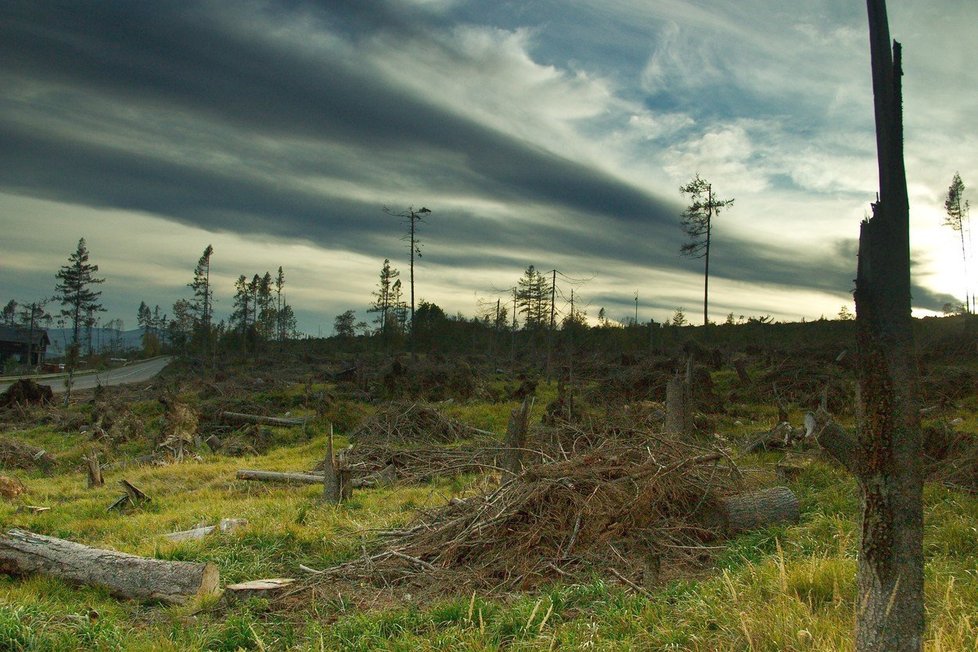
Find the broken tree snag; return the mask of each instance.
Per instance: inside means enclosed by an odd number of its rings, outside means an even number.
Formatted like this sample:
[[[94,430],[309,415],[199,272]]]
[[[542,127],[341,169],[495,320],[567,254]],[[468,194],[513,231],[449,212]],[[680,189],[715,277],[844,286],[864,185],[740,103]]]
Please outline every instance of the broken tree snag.
[[[86,463],[88,478],[88,488],[100,487],[104,485],[104,480],[102,476],[102,471],[97,450],[93,449],[88,456],[82,457]]]
[[[504,443],[504,452],[501,467],[513,475],[518,475],[523,469],[523,458],[526,450],[529,426],[529,417],[532,401],[529,397],[524,397],[521,406],[511,411]]]
[[[908,194],[903,152],[901,45],[890,41],[885,0],[867,0],[879,173],[879,200],[872,205],[872,217],[861,223],[855,293],[859,391],[862,405],[857,443],[851,464],[862,492],[862,534],[857,580],[856,650],[862,651],[920,651],[924,628],[923,587],[923,467],[917,370],[912,329]]]
[[[307,419],[303,418],[282,418],[223,411],[220,415],[222,420],[228,423],[236,423],[253,424],[282,427],[302,426],[306,424]]]
[[[330,424],[327,442],[327,451],[324,463],[324,475],[322,476],[323,488],[322,501],[332,504],[338,504],[343,500],[350,498],[352,494],[352,487],[350,470],[337,457],[334,450],[333,431],[333,426]]]
[[[120,483],[126,491],[125,495],[120,496],[117,500],[108,507],[107,512],[116,509],[122,510],[127,506],[136,506],[151,501],[151,498],[126,479],[121,479]]]
[[[686,379],[677,374],[668,381],[666,395],[666,413],[665,430],[667,434],[686,435],[692,433],[692,415],[690,386]]]
[[[739,380],[742,386],[746,386],[750,385],[751,381],[747,368],[747,362],[745,358],[741,357],[738,357],[733,360],[733,364]]]
[[[847,431],[834,421],[827,411],[821,408],[817,411],[805,413],[805,439],[814,438],[822,449],[836,462],[852,473],[856,473],[855,461],[858,453],[857,449],[858,443],[856,437]]]
[[[709,511],[707,518],[708,523],[728,534],[732,534],[785,523],[797,523],[800,515],[797,497],[788,487],[775,487],[773,488],[722,498],[714,508]]]
[[[179,604],[193,598],[216,594],[219,590],[219,571],[213,564],[158,560],[108,550],[93,548],[66,540],[40,535],[12,528],[0,537],[0,571],[11,575],[26,576],[38,574],[54,577],[77,584],[106,587],[114,596],[139,600],[148,600]]]

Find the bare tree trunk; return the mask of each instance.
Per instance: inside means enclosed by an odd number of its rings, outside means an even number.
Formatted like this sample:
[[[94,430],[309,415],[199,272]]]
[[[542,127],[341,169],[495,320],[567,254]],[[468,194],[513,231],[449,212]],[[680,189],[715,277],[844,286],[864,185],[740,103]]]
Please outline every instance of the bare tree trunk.
[[[669,380],[666,390],[666,409],[665,432],[670,434],[681,435],[691,434],[693,430],[692,405],[692,370],[693,366],[692,355],[687,360],[687,366],[685,376],[677,374]]]
[[[100,487],[104,485],[104,481],[97,450],[94,449],[90,451],[89,455],[83,458],[86,462],[88,475],[88,488]]]
[[[863,504],[861,549],[859,559],[856,646],[859,651],[920,651],[924,627],[923,588],[923,477],[918,402],[918,385],[911,316],[909,229],[909,211],[903,154],[901,49],[899,43],[890,43],[885,0],[867,0],[869,23],[880,185],[879,201],[873,204],[873,217],[861,224],[855,297],[859,357],[859,386],[863,406],[853,467],[862,491]]]
[[[512,411],[509,421],[505,441],[505,450],[501,466],[512,474],[517,476],[523,469],[523,459],[525,452],[527,440],[529,415],[532,403],[529,397],[525,397],[520,407]],[[504,476],[503,481],[507,480]]]
[[[339,504],[341,500],[341,491],[340,474],[338,473],[333,441],[333,428],[331,423],[327,443],[327,453],[324,461],[323,496],[323,501],[332,504]]]

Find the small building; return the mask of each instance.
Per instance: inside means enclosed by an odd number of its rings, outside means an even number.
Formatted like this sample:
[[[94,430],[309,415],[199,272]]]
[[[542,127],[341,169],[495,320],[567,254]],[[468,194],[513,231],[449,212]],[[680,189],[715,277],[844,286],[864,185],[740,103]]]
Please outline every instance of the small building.
[[[51,344],[46,330],[39,328],[34,330],[33,334],[26,328],[0,325],[0,367],[9,359],[14,359],[21,364],[32,366],[37,366],[43,361],[47,347]]]

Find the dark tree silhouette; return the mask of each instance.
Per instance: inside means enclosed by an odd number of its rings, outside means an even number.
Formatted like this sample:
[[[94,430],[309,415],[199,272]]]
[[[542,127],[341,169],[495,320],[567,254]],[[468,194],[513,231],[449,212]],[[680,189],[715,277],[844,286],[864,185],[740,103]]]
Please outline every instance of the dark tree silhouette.
[[[968,201],[963,199],[965,186],[959,174],[955,173],[945,198],[945,207],[946,215],[944,224],[959,234],[960,238],[962,260],[964,267],[965,291],[965,305],[968,312],[974,312],[974,296],[971,290],[968,274],[968,260],[965,239],[966,224],[968,219],[970,205]]]
[[[708,314],[709,269],[712,228],[712,218],[724,208],[733,204],[734,199],[720,200],[713,195],[711,184],[697,174],[690,182],[680,188],[681,194],[690,196],[691,203],[682,213],[682,227],[689,239],[681,248],[682,255],[705,259],[704,288],[704,325],[709,323]]]
[[[105,279],[94,277],[100,266],[89,263],[90,254],[84,238],[80,238],[76,251],[69,255],[68,264],[62,267],[56,275],[58,282],[56,286],[54,299],[62,304],[61,314],[69,320],[72,326],[72,346],[78,346],[81,328],[84,324],[86,317],[92,313],[105,311],[99,300],[102,292],[93,290],[92,286],[103,283]]]
[[[872,217],[861,223],[855,295],[860,405],[857,438],[838,427],[826,427],[818,438],[823,447],[855,475],[860,486],[862,501],[862,531],[857,579],[856,650],[919,652],[924,631],[923,472],[917,373],[912,326],[908,195],[903,155],[901,46],[890,41],[885,0],[867,0],[879,170],[879,200],[872,205]]]

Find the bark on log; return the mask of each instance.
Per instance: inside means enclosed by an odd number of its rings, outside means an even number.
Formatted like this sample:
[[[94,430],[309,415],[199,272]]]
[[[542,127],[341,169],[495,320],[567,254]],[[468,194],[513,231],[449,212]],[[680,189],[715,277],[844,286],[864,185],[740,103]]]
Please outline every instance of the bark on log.
[[[54,577],[78,584],[105,587],[113,595],[124,598],[181,604],[192,598],[216,594],[219,590],[219,572],[214,564],[158,560],[108,550],[93,548],[74,542],[12,528],[0,537],[0,571],[12,575],[25,576],[40,574]]]
[[[226,422],[233,423],[243,423],[282,427],[301,426],[307,424],[307,419],[303,418],[287,418],[273,417],[232,412],[221,412],[221,419]]]
[[[709,512],[706,519],[708,524],[721,530],[728,535],[783,523],[797,523],[800,515],[798,500],[789,487],[775,487],[724,498]]]

